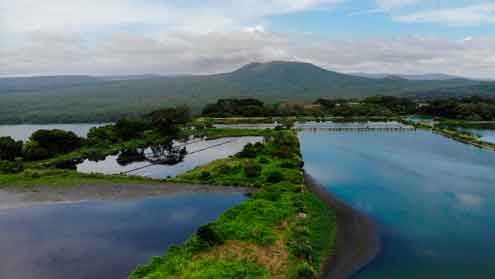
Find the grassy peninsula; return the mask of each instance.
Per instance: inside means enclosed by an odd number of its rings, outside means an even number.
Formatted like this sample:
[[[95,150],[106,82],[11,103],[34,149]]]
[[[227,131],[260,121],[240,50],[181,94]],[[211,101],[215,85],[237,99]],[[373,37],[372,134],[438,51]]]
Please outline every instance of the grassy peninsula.
[[[298,140],[294,132],[286,130],[266,132],[264,144],[250,145],[237,155],[225,160],[220,160],[195,169],[176,178],[172,181],[183,182],[256,187],[261,189],[252,195],[248,201],[227,211],[215,221],[200,227],[194,235],[182,245],[172,248],[165,256],[154,258],[149,264],[137,268],[129,278],[135,279],[146,278],[315,278],[320,274],[323,261],[333,252],[337,231],[335,215],[323,202],[307,190],[303,183],[302,161],[300,156]]]

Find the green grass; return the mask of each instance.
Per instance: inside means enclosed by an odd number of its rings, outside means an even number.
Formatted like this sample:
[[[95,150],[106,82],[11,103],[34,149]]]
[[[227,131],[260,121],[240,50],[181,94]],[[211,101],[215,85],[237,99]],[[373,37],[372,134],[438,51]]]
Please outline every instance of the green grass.
[[[0,175],[0,188],[29,188],[41,186],[48,187],[73,187],[91,185],[95,185],[102,186],[116,184],[134,184],[155,183],[158,181],[147,178],[131,176],[92,174],[84,174],[69,170],[53,169],[28,169],[20,173],[16,174]]]
[[[210,140],[227,137],[234,137],[257,136],[263,136],[269,134],[270,132],[269,130],[259,129],[241,129],[219,128],[206,128],[208,129],[196,130],[190,130],[185,132],[185,135],[193,135],[197,137],[206,137]]]
[[[262,148],[258,146],[257,153],[251,158],[242,158],[239,154],[223,160],[219,160],[193,170],[172,180],[178,182],[249,186],[260,187],[259,191],[251,195],[249,200],[227,211],[215,221],[202,227],[185,243],[171,249],[164,257],[157,257],[147,265],[138,267],[129,278],[135,279],[180,278],[273,278],[309,278],[318,276],[323,261],[333,250],[336,234],[336,222],[334,213],[317,197],[304,189],[298,141],[294,131],[270,131],[266,136],[266,141]],[[262,165],[258,176],[247,176],[244,167],[247,162]],[[276,261],[280,261],[279,267],[274,267],[263,253],[272,249],[280,252],[273,255]],[[269,178],[272,171],[284,174],[274,182]],[[244,251],[238,247],[247,247]]]

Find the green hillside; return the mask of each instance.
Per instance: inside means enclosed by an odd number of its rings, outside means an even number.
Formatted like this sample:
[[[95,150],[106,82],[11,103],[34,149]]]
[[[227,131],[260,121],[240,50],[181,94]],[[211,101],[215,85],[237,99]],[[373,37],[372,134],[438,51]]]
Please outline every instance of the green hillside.
[[[413,81],[402,79],[371,79],[341,74],[323,69],[307,63],[285,62],[262,63],[249,64],[231,73],[201,76],[164,77],[138,80],[129,80],[107,81],[95,84],[17,92],[8,91],[0,92],[0,123],[14,123],[27,122],[36,123],[59,122],[97,122],[113,121],[125,116],[143,114],[160,107],[181,104],[189,104],[196,113],[206,104],[221,98],[253,97],[267,102],[292,101],[313,101],[319,98],[359,98],[375,95],[411,95],[438,90],[449,90],[455,92],[458,87],[482,86],[480,82],[461,79],[437,81]]]

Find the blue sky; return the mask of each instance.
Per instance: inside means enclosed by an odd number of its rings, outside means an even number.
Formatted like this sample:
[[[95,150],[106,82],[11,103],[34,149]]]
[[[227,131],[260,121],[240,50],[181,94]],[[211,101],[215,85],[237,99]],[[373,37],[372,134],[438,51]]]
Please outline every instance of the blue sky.
[[[495,67],[495,1],[491,0],[298,0],[194,0],[190,1],[164,0],[51,0],[40,1],[28,0],[0,0],[0,75],[95,74],[130,74],[151,73],[166,74],[189,73],[210,73],[228,71],[253,61],[292,60],[310,62],[329,69],[343,72],[432,73],[440,72],[473,77],[494,78]]]

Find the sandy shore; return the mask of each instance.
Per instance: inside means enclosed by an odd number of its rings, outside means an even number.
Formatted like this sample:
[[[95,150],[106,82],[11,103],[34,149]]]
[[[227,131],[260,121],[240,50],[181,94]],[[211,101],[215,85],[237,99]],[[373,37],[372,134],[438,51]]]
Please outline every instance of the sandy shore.
[[[320,185],[309,175],[305,173],[305,182],[309,189],[321,199],[327,203],[327,205],[335,210],[337,217],[338,232],[337,235],[336,254],[329,258],[325,266],[322,278],[334,279],[347,278],[361,269],[373,260],[379,252],[379,241],[376,226],[370,218],[341,201],[336,198],[324,188]]]
[[[247,193],[253,191],[253,189],[238,187],[226,187],[202,185],[161,183],[154,184],[124,184],[86,185],[71,187],[57,188],[40,186],[35,188],[23,189],[8,188],[0,189],[0,210],[43,204],[77,202],[95,200],[127,200],[137,198],[177,195],[190,193],[239,192]]]

